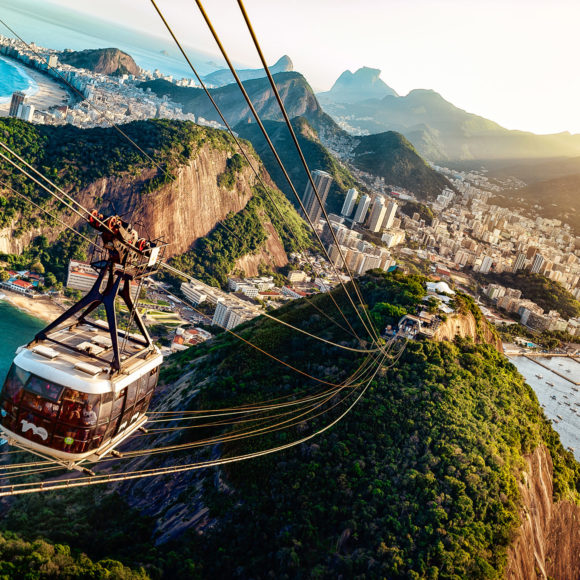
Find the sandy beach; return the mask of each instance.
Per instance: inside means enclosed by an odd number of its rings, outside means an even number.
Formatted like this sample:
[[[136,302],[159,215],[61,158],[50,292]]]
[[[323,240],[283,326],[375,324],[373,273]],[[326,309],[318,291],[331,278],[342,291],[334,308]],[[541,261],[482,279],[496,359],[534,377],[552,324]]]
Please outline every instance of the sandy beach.
[[[14,306],[30,315],[45,321],[50,322],[63,313],[63,309],[59,305],[47,298],[43,298],[33,299],[23,295],[16,294],[12,292],[6,292],[4,300],[8,302]]]
[[[15,63],[26,72],[26,74],[34,80],[38,87],[36,94],[28,96],[28,102],[34,106],[36,110],[45,111],[53,106],[68,105],[71,100],[70,94],[58,83],[49,76],[40,72],[33,68],[29,67],[18,61],[3,55],[5,59]],[[0,117],[4,117],[8,116],[10,102],[0,103]]]

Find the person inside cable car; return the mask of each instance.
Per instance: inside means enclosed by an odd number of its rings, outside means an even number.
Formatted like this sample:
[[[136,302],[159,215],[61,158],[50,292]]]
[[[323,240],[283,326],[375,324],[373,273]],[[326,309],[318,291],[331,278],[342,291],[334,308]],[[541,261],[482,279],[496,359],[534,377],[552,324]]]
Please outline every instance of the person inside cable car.
[[[82,413],[83,424],[86,426],[92,426],[96,425],[97,421],[97,415],[93,409],[93,407],[88,401]]]

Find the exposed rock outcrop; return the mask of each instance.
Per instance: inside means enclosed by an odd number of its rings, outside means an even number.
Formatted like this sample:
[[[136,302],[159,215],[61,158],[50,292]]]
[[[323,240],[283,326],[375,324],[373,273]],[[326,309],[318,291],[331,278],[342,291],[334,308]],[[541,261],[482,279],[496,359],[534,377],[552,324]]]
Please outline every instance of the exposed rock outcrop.
[[[120,75],[124,74],[139,75],[140,69],[130,55],[116,48],[105,48],[103,49],[90,49],[74,52],[63,52],[59,54],[59,60],[64,63],[74,67],[86,69],[96,73],[111,75]]]
[[[156,169],[146,169],[135,175],[112,176],[98,179],[82,190],[74,197],[86,208],[99,208],[104,214],[117,214],[127,216],[143,236],[152,238],[163,237],[169,244],[165,255],[166,259],[189,250],[198,239],[207,235],[231,212],[239,213],[253,196],[252,188],[256,179],[250,167],[244,167],[237,174],[233,189],[218,186],[217,177],[225,171],[228,153],[205,144],[187,164],[177,168],[176,179],[148,193],[143,193],[143,185],[158,174]],[[287,259],[282,242],[266,216],[264,216],[264,226],[270,234],[261,252],[254,256],[249,256],[238,265],[249,274],[256,273],[261,261],[271,268],[286,265]],[[12,228],[0,229],[0,253],[21,253],[36,236],[42,234],[52,243],[64,228],[60,227],[30,230],[17,239],[13,235],[19,219],[15,219]],[[78,228],[80,221],[75,214],[61,217],[67,224]],[[265,183],[271,184],[269,177],[264,174]]]
[[[553,502],[552,462],[548,448],[541,446],[526,458],[527,464],[519,485],[523,505],[521,515],[522,523],[518,530],[518,535],[509,550],[505,577],[511,580],[534,579],[576,580],[580,574],[580,507],[568,501]]]
[[[466,337],[471,337],[477,343],[488,343],[494,345],[498,351],[503,352],[503,348],[501,340],[497,335],[492,332],[486,321],[478,323],[473,314],[469,312],[466,314],[457,314],[449,316],[446,321],[441,323],[437,329],[434,336],[434,340],[453,340],[455,336]]]

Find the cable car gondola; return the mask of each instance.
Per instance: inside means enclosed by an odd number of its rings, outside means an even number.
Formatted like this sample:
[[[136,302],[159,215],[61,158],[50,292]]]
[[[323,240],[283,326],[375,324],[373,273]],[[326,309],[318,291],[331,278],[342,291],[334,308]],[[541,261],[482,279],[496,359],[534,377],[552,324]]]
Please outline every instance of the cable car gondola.
[[[114,451],[115,447],[147,422],[146,413],[157,383],[162,357],[157,347],[152,342],[132,299],[131,285],[156,271],[160,252],[165,246],[159,240],[151,241],[139,239],[135,230],[117,216],[105,219],[94,211],[89,221],[100,233],[101,243],[93,254],[92,266],[99,274],[88,294],[36,335],[32,342],[19,348],[0,394],[0,434],[8,443],[74,469],[90,471],[78,464],[85,461],[95,461]],[[131,333],[128,326],[124,331],[117,327],[115,303],[119,295],[128,309],[130,321],[135,321],[140,333]],[[104,306],[107,322],[92,319],[87,316],[100,305]]]

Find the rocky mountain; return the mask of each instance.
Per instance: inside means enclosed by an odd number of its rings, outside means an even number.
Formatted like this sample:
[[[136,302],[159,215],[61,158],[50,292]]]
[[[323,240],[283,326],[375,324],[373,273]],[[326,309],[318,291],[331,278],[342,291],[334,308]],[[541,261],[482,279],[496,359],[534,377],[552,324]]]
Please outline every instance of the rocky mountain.
[[[377,137],[354,137],[341,129],[322,109],[310,86],[300,73],[281,73],[274,77],[290,118],[302,117],[306,124],[302,121],[297,124],[301,146],[306,148],[308,161],[312,169],[323,169],[330,172],[336,179],[329,197],[329,211],[336,211],[346,190],[354,183],[352,176],[340,161],[351,163],[355,166],[385,178],[389,184],[415,189],[420,197],[434,198],[450,183],[428,167],[406,140],[400,139],[393,133]],[[251,141],[278,186],[294,203],[289,187],[256,124],[238,88],[232,84],[212,91],[212,95],[228,121],[245,138]],[[302,194],[307,181],[267,79],[257,79],[243,83],[261,118],[268,121],[268,130],[292,178],[296,177],[298,193]],[[219,117],[201,89],[182,88],[161,80],[141,84],[143,89],[150,89],[158,95],[167,95],[173,100],[183,105],[185,111],[209,119],[219,121]]]
[[[66,51],[59,53],[58,57],[61,62],[77,68],[82,68],[97,73],[109,75],[121,75],[125,74],[134,75],[139,75],[140,69],[130,55],[115,48],[105,48],[103,49],[89,49],[81,51]]]
[[[286,72],[275,75],[275,81],[290,118],[303,115],[308,119],[317,118],[324,114],[317,100],[305,79],[301,74],[294,72]],[[220,118],[203,90],[195,88],[180,87],[161,79],[140,84],[144,90],[150,90],[160,96],[166,95],[172,100],[182,105],[184,112],[222,123]],[[252,122],[253,118],[250,110],[237,86],[232,84],[212,90],[211,94],[231,126],[247,122]],[[269,120],[284,120],[267,78],[260,78],[244,82],[244,86],[261,118]]]
[[[548,135],[538,135],[528,132],[507,130],[494,122],[456,107],[433,90],[416,89],[404,96],[393,94],[360,102],[342,100],[328,91],[321,100],[325,110],[341,125],[345,125],[356,131],[366,133],[379,133],[388,130],[398,131],[407,137],[421,155],[432,161],[463,160],[481,160],[543,158],[580,155],[580,136],[563,133]],[[359,81],[360,90],[364,92],[367,82],[363,79]]]
[[[256,188],[256,178],[248,165],[237,154],[233,140],[222,131],[203,128],[191,123],[160,121],[135,122],[124,126],[124,131],[152,157],[159,167],[139,152],[113,129],[81,130],[71,126],[51,127],[32,125],[13,119],[0,121],[1,129],[11,147],[51,176],[85,207],[98,209],[104,213],[125,215],[152,239],[162,237],[169,241],[166,258],[182,254],[215,234],[216,229],[223,229],[220,248],[215,249],[214,261],[230,271],[245,264],[249,274],[254,274],[261,262],[271,269],[287,264],[286,249],[292,249],[292,240],[285,233],[279,216],[280,210],[298,231],[304,226],[281,193],[274,188],[268,175],[261,169],[265,182],[270,185],[270,194],[281,209],[277,210],[272,206],[266,193]],[[42,234],[50,243],[58,239],[63,229],[58,223],[46,228],[44,217],[4,190],[0,193],[3,210],[0,221],[0,251],[9,254],[21,254],[36,237]],[[0,169],[3,178],[54,213],[63,213],[57,204],[2,165]],[[252,231],[239,231],[235,239],[219,224],[236,219],[252,225]],[[64,213],[63,218],[69,225],[79,226],[79,217]],[[255,166],[260,168],[260,160],[250,153]],[[247,254],[260,256],[252,259]]]
[[[578,532],[580,465],[564,450],[532,391],[514,367],[492,344],[497,338],[470,297],[458,293],[455,299],[457,313],[442,340],[411,340],[400,353],[377,366],[362,354],[343,350],[301,334],[270,319],[254,319],[239,331],[261,351],[224,333],[212,341],[169,358],[153,406],[156,411],[183,412],[145,437],[136,437],[124,447],[127,456],[106,469],[122,471],[176,467],[214,458],[225,460],[251,453],[256,455],[278,446],[288,448],[236,463],[55,494],[23,496],[3,505],[0,528],[21,534],[27,542],[40,536],[85,552],[93,559],[115,558],[156,578],[219,578],[328,577],[408,578],[412,577],[513,578],[553,577],[574,580],[580,551]],[[425,294],[423,278],[371,270],[358,284],[371,320],[378,328],[417,308]],[[332,322],[337,308],[327,293],[315,297],[317,309],[302,299],[277,310],[276,316],[324,339],[352,347],[361,343]],[[268,400],[286,404],[265,417],[247,414],[232,423],[192,419],[192,414],[255,404]],[[361,336],[366,332],[341,288],[332,296]],[[350,388],[329,392],[328,383],[342,384],[353,372],[358,379]],[[155,448],[158,452],[130,458],[129,452]],[[325,386],[295,371],[291,367],[326,380]],[[323,392],[328,398],[311,401]],[[275,353],[276,361],[263,353]]]
[[[214,86],[223,86],[228,84],[235,83],[235,79],[229,69],[220,69],[209,74],[202,78],[207,85]],[[293,71],[293,63],[289,56],[284,55],[273,65],[269,69],[272,75],[279,73]],[[260,68],[258,69],[241,69],[236,71],[239,77],[243,81],[265,77],[266,75],[264,70]]]
[[[381,99],[387,96],[398,96],[396,92],[379,78],[381,70],[367,67],[362,67],[354,73],[348,70],[344,71],[337,80],[329,91],[325,92],[317,93],[317,97],[322,105],[337,103],[348,103],[352,104],[370,99]]]

